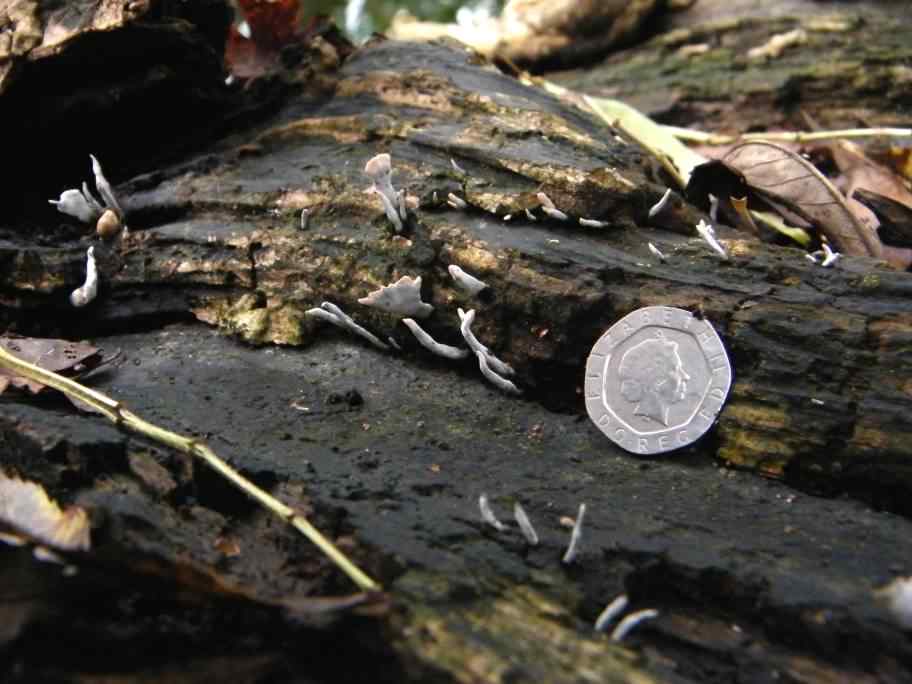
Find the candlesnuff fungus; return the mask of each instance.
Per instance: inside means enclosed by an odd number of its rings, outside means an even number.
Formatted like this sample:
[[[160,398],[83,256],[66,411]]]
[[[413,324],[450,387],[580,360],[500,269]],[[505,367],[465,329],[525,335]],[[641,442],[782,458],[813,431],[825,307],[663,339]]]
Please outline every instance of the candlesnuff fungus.
[[[399,209],[404,207],[404,196],[400,205],[400,196],[393,187],[391,180],[391,156],[387,153],[381,153],[370,159],[364,167],[364,173],[374,182],[369,190],[379,195],[386,215],[397,233],[403,230],[402,221],[404,217],[400,217]]]
[[[427,332],[422,329],[418,323],[411,318],[403,318],[402,321],[410,330],[421,345],[436,355],[455,360],[466,358],[470,354],[468,350],[463,349],[440,343],[433,339]]]
[[[313,308],[306,311],[304,315],[315,318],[319,318],[351,332],[364,338],[377,348],[389,351],[389,347],[377,337],[356,323],[337,306],[329,302],[323,302],[320,308]]]
[[[659,250],[652,242],[648,242],[648,248],[651,253],[657,257],[660,261],[664,263],[667,258],[664,253]]]
[[[477,339],[471,329],[471,326],[475,319],[475,310],[472,309],[466,312],[459,308],[457,312],[461,321],[460,330],[470,349],[483,355],[487,364],[493,371],[502,375],[515,375],[513,368],[493,355],[491,351]]]
[[[581,502],[578,512],[575,523],[572,530],[571,537],[568,547],[562,559],[563,564],[569,564],[574,561],[578,553],[580,543],[582,539],[582,528],[586,512],[586,504]]]
[[[651,218],[655,217],[666,205],[671,195],[672,189],[668,188],[659,200],[649,209],[648,213],[648,217]]]
[[[708,245],[720,255],[722,259],[726,260],[728,259],[728,255],[724,247],[717,240],[712,226],[701,219],[696,226],[696,230]]]
[[[521,390],[513,383],[494,372],[489,366],[489,358],[480,350],[475,351],[479,364],[479,368],[483,376],[490,382],[506,393],[518,395],[521,394]]]
[[[656,609],[647,609],[632,613],[627,616],[619,623],[610,636],[611,642],[619,642],[623,640],[629,632],[643,622],[658,617],[659,613]]]
[[[459,287],[473,296],[478,294],[488,286],[482,281],[467,273],[457,265],[453,264],[448,266],[448,272]]]
[[[537,534],[532,524],[520,503],[517,500],[514,504],[514,516],[521,530],[529,545],[534,546],[538,545],[539,539]]]
[[[594,627],[595,631],[604,631],[606,627],[621,615],[628,606],[629,600],[627,594],[621,594],[611,601],[595,620]]]
[[[905,630],[912,630],[912,577],[898,577],[885,586],[875,590],[875,597],[884,603],[898,625]]]
[[[491,508],[486,494],[482,493],[479,498],[479,507],[482,519],[485,523],[490,525],[497,530],[503,532],[506,528],[506,526],[496,518]]]
[[[563,221],[567,221],[569,217],[567,214],[557,209],[552,200],[543,192],[538,192],[536,196],[541,203],[542,212],[555,219]]]
[[[86,277],[83,285],[71,293],[70,300],[73,306],[78,307],[82,307],[94,300],[97,296],[98,284],[98,273],[94,253],[94,247],[87,248],[86,269]]]
[[[48,200],[61,212],[72,216],[85,223],[96,221],[96,232],[101,238],[108,239],[126,231],[126,226],[123,222],[124,218],[124,213],[109,183],[104,175],[100,164],[94,155],[90,155],[97,190],[101,196],[104,204],[99,203],[91,192],[87,184],[83,182],[82,189],[70,189],[63,191],[58,200]]]
[[[447,198],[447,204],[452,208],[459,210],[465,210],[468,206],[467,202],[453,193],[449,192]]]
[[[422,280],[420,276],[413,278],[409,276],[402,276],[399,280],[372,292],[357,301],[361,304],[374,307],[401,317],[415,317],[424,318],[431,314],[435,307],[422,301],[420,292]]]

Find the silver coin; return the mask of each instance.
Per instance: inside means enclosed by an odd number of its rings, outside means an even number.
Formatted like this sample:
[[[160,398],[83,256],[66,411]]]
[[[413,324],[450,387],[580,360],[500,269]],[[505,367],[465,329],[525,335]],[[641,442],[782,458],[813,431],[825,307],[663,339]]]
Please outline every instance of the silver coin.
[[[632,312],[610,327],[595,344],[587,360],[584,390],[587,412],[598,428],[619,446],[633,453],[646,455],[667,452],[692,444],[710,428],[727,398],[732,378],[731,366],[723,343],[710,323],[683,309],[652,305]]]

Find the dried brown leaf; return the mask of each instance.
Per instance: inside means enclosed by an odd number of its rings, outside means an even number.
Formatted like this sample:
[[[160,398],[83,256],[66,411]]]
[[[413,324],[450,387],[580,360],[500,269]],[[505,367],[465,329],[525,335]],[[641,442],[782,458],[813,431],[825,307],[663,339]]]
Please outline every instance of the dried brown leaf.
[[[816,225],[839,251],[849,255],[882,256],[882,245],[873,230],[862,225],[848,206],[844,197],[809,161],[781,146],[770,142],[750,142],[736,146],[724,157],[724,161],[741,172],[751,189],[775,203],[783,205],[806,220]]]
[[[102,360],[98,349],[88,344],[57,339],[34,338],[13,336],[0,336],[0,346],[23,360],[53,372],[71,371],[71,374],[82,372],[98,364]],[[46,387],[42,383],[14,375],[10,370],[0,367],[0,394],[9,384],[22,389],[27,389],[33,393],[37,393]]]
[[[58,549],[71,551],[88,550],[90,545],[90,527],[87,513],[83,508],[71,507],[62,511],[39,484],[8,477],[0,471],[0,520],[34,540]]]

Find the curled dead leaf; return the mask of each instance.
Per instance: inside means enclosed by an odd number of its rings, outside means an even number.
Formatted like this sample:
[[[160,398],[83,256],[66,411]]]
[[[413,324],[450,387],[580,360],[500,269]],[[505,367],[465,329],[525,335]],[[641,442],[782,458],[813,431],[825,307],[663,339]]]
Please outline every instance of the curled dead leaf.
[[[840,252],[850,255],[882,256],[882,245],[874,232],[860,223],[848,206],[842,193],[807,160],[795,153],[777,144],[763,141],[745,143],[734,147],[722,160],[740,172],[749,188],[778,208],[786,210],[815,225]]]
[[[63,510],[50,498],[42,487],[35,483],[8,477],[0,471],[0,520],[20,532],[34,540],[58,549],[70,551],[81,551],[88,550],[90,546],[90,527],[87,512],[80,507],[71,507]]]

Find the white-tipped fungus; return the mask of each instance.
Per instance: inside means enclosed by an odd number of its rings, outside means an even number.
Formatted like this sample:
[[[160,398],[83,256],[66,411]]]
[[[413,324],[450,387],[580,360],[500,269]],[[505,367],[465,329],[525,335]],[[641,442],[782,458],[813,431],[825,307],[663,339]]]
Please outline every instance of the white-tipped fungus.
[[[486,283],[465,272],[462,268],[457,265],[453,264],[448,266],[448,272],[459,287],[471,295],[476,296],[483,290],[488,287]]]
[[[822,245],[825,256],[821,266],[825,268],[829,267],[835,264],[838,259],[842,256],[841,253],[832,250],[826,242]]]
[[[541,207],[543,212],[552,218],[563,221],[567,221],[569,218],[567,214],[557,209],[552,200],[543,192],[540,192],[536,195],[541,203]]]
[[[652,609],[647,609],[635,612],[627,616],[619,623],[610,636],[611,642],[620,642],[636,627],[643,622],[658,617],[659,611]]]
[[[533,213],[527,208],[524,211],[526,215],[529,220],[534,222],[537,221],[537,220]]]
[[[86,277],[83,285],[71,293],[70,300],[73,306],[80,307],[84,306],[94,300],[97,296],[98,284],[98,274],[97,267],[94,255],[94,247],[89,247],[87,251],[86,268]]]
[[[510,366],[493,355],[491,351],[477,339],[471,330],[471,326],[475,319],[475,309],[465,312],[460,307],[457,311],[461,321],[460,330],[470,349],[483,355],[487,365],[500,375],[514,375],[515,371]]]
[[[405,318],[401,321],[408,327],[420,344],[433,353],[442,357],[455,360],[466,358],[470,354],[468,350],[463,349],[440,343],[435,340],[425,331],[420,326],[417,322],[410,318]]]
[[[407,220],[407,216],[406,195],[404,190],[400,190],[397,194],[398,200],[398,213],[401,220],[403,221]]]
[[[355,322],[337,306],[329,302],[323,302],[320,308],[315,308],[305,311],[306,316],[322,319],[362,337],[379,349],[388,350],[388,346],[378,338]]]
[[[567,549],[562,559],[563,564],[569,564],[574,561],[578,553],[580,543],[582,539],[582,527],[586,512],[586,504],[581,502],[578,512],[571,534],[571,538]]]
[[[521,390],[513,383],[494,372],[489,366],[489,358],[481,351],[475,351],[479,364],[479,368],[482,374],[487,380],[506,393],[518,395],[521,394]]]
[[[485,523],[493,527],[498,531],[503,532],[506,528],[506,526],[496,518],[491,508],[486,494],[482,493],[479,498],[479,507],[482,519]]]
[[[531,522],[520,503],[518,501],[514,503],[514,516],[519,526],[522,533],[526,539],[529,545],[534,546],[538,545],[539,539],[537,534]]]
[[[462,199],[454,194],[455,193],[449,192],[447,198],[447,204],[452,208],[459,210],[463,210],[467,208],[468,204]]]
[[[578,221],[581,226],[595,228],[603,228],[608,227],[611,225],[607,222],[593,219],[579,218]]]
[[[710,247],[719,254],[722,259],[726,260],[728,259],[728,255],[725,249],[717,240],[712,226],[701,219],[695,228],[699,234]]]
[[[710,207],[709,216],[712,223],[716,223],[718,218],[719,200],[716,196],[710,193],[708,196],[710,203]]]
[[[451,165],[454,170],[457,173],[463,176],[467,176],[468,175],[466,171],[452,158],[450,158]]]
[[[361,304],[374,307],[401,317],[413,317],[426,318],[433,310],[434,306],[421,301],[421,277],[402,276],[399,280],[370,293],[357,301]]]
[[[912,630],[912,577],[901,577],[895,579],[885,586],[875,591],[875,596],[884,603],[894,619],[900,627],[906,630]]]
[[[662,196],[648,211],[648,217],[653,218],[664,209],[671,195],[672,190],[669,187]]]
[[[620,616],[627,607],[629,602],[627,594],[621,594],[611,601],[595,620],[594,627],[596,631],[603,631]]]
[[[391,181],[391,157],[387,152],[377,155],[369,160],[364,167],[364,173],[371,178],[373,184],[370,190],[378,194],[384,207],[385,214],[393,225],[396,233],[401,232],[403,228],[402,219],[398,213],[399,198],[398,194],[393,187]]]
[[[100,164],[94,156],[90,155],[95,179],[96,187],[104,202],[104,206],[95,199],[87,184],[83,182],[82,189],[70,189],[63,192],[58,200],[48,200],[61,212],[72,216],[85,223],[96,222],[96,232],[104,238],[114,237],[122,231],[126,233],[126,226],[123,222],[124,213],[110,185],[104,175]]]
[[[104,175],[100,163],[94,155],[90,155],[96,187],[104,202],[107,207],[116,211],[121,216],[125,215],[110,185]]]
[[[662,262],[666,262],[666,256],[652,243],[648,241],[648,247],[650,252],[654,255]]]
[[[74,217],[85,223],[89,223],[97,219],[100,213],[96,213],[95,209],[87,200],[81,191],[77,189],[70,189],[61,193],[59,200],[49,200],[49,203],[55,205],[60,212]]]

